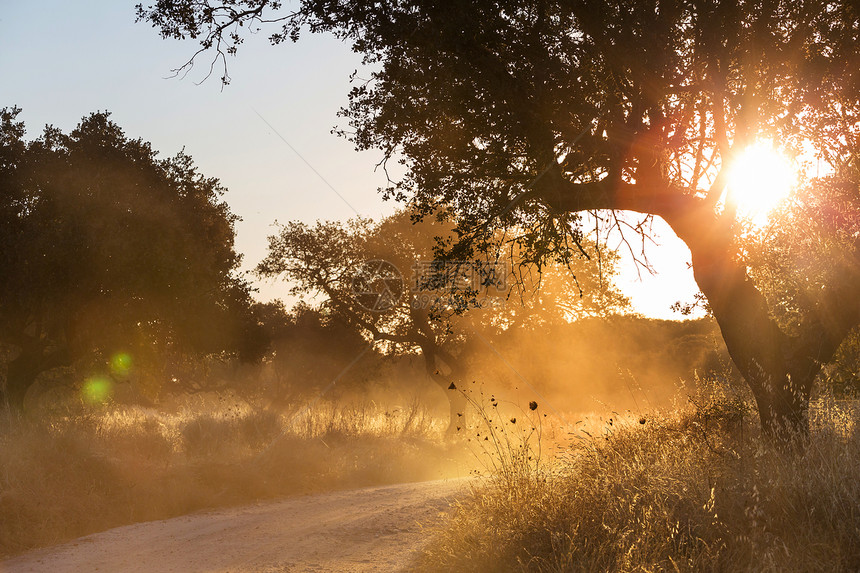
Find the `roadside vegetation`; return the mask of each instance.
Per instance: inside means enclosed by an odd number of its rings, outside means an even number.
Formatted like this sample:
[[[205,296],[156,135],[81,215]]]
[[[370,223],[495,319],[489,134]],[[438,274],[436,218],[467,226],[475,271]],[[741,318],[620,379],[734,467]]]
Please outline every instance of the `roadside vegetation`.
[[[429,479],[469,473],[458,459],[457,446],[439,439],[444,428],[416,400],[398,408],[386,408],[370,403],[334,403],[298,404],[292,409],[279,411],[256,408],[228,393],[189,397],[155,409],[138,406],[106,405],[100,408],[79,407],[40,416],[1,415],[0,424],[0,557],[130,523],[168,518],[204,509],[245,503],[282,496]]]
[[[263,364],[250,366],[233,360],[183,361],[157,371],[135,365],[127,356],[127,372],[93,377],[87,364],[42,375],[27,397],[25,410],[3,409],[0,418],[0,555],[7,556],[121,525],[176,516],[195,511],[293,495],[375,485],[480,474],[495,475],[520,466],[509,461],[498,464],[500,452],[524,453],[539,438],[544,451],[525,453],[526,469],[545,463],[567,443],[568,431],[548,406],[549,401],[566,412],[651,404],[664,404],[678,377],[688,376],[690,364],[709,371],[720,368],[722,357],[714,350],[713,325],[706,321],[672,322],[620,317],[575,323],[488,338],[508,362],[499,360],[489,347],[466,354],[472,376],[458,386],[469,392],[469,403],[449,435],[448,401],[443,391],[424,374],[420,356],[386,358],[362,346],[363,340],[318,310],[300,305],[289,311],[274,303],[258,307],[273,340],[271,354]],[[549,344],[549,339],[568,346],[580,341],[578,351],[535,362],[529,349]],[[610,334],[616,338],[614,355],[589,349],[607,346]],[[492,420],[505,422],[502,431],[481,431]],[[531,469],[524,477],[508,473],[512,483],[529,483]],[[542,405],[533,412],[527,404],[536,398]],[[517,373],[538,386],[524,385]]]
[[[577,422],[565,449],[557,456],[538,459],[520,455],[524,444],[493,433],[499,469],[490,483],[459,504],[452,519],[420,557],[421,571],[853,571],[860,568],[860,534],[855,523],[860,509],[860,436],[856,425],[860,417],[856,400],[838,400],[826,392],[812,402],[810,434],[791,449],[775,448],[762,439],[750,396],[729,385],[710,381],[692,394],[689,403],[677,409],[640,415],[613,415],[587,427]],[[520,431],[535,437],[530,425],[545,418],[526,418]],[[536,452],[539,446],[533,439],[527,447]]]

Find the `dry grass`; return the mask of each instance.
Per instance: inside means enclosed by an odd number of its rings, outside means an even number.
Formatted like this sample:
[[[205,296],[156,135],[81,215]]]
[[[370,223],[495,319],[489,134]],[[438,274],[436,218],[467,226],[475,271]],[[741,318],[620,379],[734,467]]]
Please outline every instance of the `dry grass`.
[[[203,509],[292,494],[443,477],[460,470],[453,446],[441,440],[441,427],[415,402],[401,409],[388,410],[369,404],[340,406],[326,402],[299,408],[290,413],[251,408],[245,403],[225,395],[189,401],[169,411],[115,406],[96,411],[79,409],[33,419],[6,415],[0,417],[0,557],[132,522],[165,518]]]
[[[509,479],[511,468],[497,474],[491,483],[459,506],[452,521],[427,548],[418,565],[428,571],[860,571],[860,434],[855,426],[858,416],[855,405],[820,397],[813,410],[812,431],[804,447],[788,453],[761,444],[753,412],[743,397],[719,390],[695,396],[690,407],[659,416],[617,418],[592,434],[578,432],[564,455],[552,463],[526,465],[520,461],[516,481]],[[516,465],[518,457],[505,454],[500,459],[513,460]],[[511,447],[500,441],[500,450]]]

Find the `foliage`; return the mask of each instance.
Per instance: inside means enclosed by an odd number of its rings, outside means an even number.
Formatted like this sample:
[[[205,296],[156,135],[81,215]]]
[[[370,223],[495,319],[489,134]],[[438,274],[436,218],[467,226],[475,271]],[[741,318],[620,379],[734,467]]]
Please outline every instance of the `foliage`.
[[[798,332],[781,330],[748,272],[738,241],[745,229],[737,206],[743,200],[729,180],[733,165],[748,147],[767,140],[789,156],[812,153],[832,169],[831,179],[808,182],[810,189],[847,185],[855,192],[860,110],[860,15],[855,2],[819,0],[727,3],[699,0],[660,2],[641,1],[509,2],[468,1],[340,2],[305,0],[288,9],[265,0],[179,1],[161,0],[149,6],[138,5],[138,19],[151,23],[165,37],[198,39],[202,53],[213,49],[217,64],[239,49],[245,31],[273,27],[271,42],[296,41],[303,31],[332,33],[363,55],[370,77],[354,85],[343,113],[349,125],[341,131],[360,149],[379,149],[385,162],[401,156],[408,171],[385,190],[386,196],[407,201],[420,217],[440,214],[455,224],[459,240],[445,249],[460,257],[491,250],[498,230],[512,229],[525,258],[539,267],[548,261],[565,264],[583,248],[585,212],[611,210],[603,219],[620,230],[647,236],[647,226],[614,213],[618,210],[663,217],[690,249],[697,282],[720,326],[733,361],[755,393],[761,421],[770,434],[781,425],[803,428],[815,376],[860,319],[856,256],[846,256],[848,274],[831,286]]]
[[[344,113],[351,125],[345,132],[360,149],[382,149],[389,158],[397,151],[408,157],[409,176],[388,193],[409,198],[429,215],[442,205],[456,214],[463,229],[476,227],[494,213],[504,221],[545,222],[547,234],[573,222],[537,201],[510,202],[555,160],[569,181],[595,181],[608,174],[625,182],[643,174],[646,156],[674,182],[698,193],[703,178],[714,180],[713,167],[729,159],[728,139],[736,138],[736,151],[750,139],[778,135],[793,144],[807,136],[833,165],[849,156],[854,133],[851,126],[860,78],[851,64],[856,56],[857,13],[852,3],[796,2],[717,4],[709,2],[673,2],[656,7],[648,2],[575,2],[571,3],[425,2],[338,3],[304,0],[291,12],[263,0],[191,3],[162,0],[147,8],[138,4],[138,20],[148,21],[166,37],[200,39],[203,49],[237,51],[240,22],[250,28],[282,26],[269,37],[275,43],[297,39],[302,31],[330,32],[347,42],[372,65],[370,80],[355,85]],[[558,244],[537,249],[548,256],[557,256],[566,249]]]
[[[824,371],[828,386],[832,388],[833,392],[837,395],[844,398],[855,398],[860,396],[860,330],[855,329],[849,337],[843,342],[838,351],[833,362],[826,367]]]
[[[478,326],[483,329],[534,328],[591,316],[607,316],[625,309],[629,303],[613,284],[617,255],[611,251],[599,253],[600,261],[575,260],[567,267],[551,265],[538,274],[521,274],[522,253],[513,246],[492,263],[499,263],[502,281],[498,284],[462,284],[474,279],[468,272],[480,267],[481,261],[456,261],[435,259],[435,246],[451,239],[451,226],[427,221],[416,224],[405,210],[376,223],[363,219],[353,219],[345,223],[319,222],[314,226],[290,221],[277,236],[270,237],[269,255],[257,268],[258,274],[268,277],[280,277],[292,282],[292,295],[324,297],[323,305],[335,315],[354,325],[370,339],[391,343],[388,348],[418,346],[423,327],[422,314],[445,319],[439,323],[427,323],[440,341],[461,336],[463,328]],[[383,261],[394,266],[389,282],[383,285],[360,284],[356,282],[367,261]],[[389,286],[391,299],[385,307],[374,308],[374,303],[380,302],[377,291],[361,292],[361,286]]]
[[[811,321],[837,322],[850,303],[842,299],[846,284],[860,280],[857,263],[860,253],[857,242],[860,232],[860,189],[856,184],[858,171],[849,165],[844,170],[846,178],[827,177],[799,189],[788,198],[772,216],[766,226],[750,230],[744,237],[741,243],[751,275],[768,301],[773,316],[784,331],[799,335]],[[858,330],[856,326],[845,338],[835,353],[832,362],[823,369],[823,379],[841,395],[852,395],[858,389],[857,376],[860,353],[858,346]]]
[[[284,323],[270,333],[272,354],[271,365],[274,371],[275,387],[270,389],[274,399],[278,401],[326,389],[336,382],[335,392],[364,384],[381,369],[381,357],[370,349],[366,340],[348,324],[324,309],[313,308],[302,301],[289,310],[284,309],[280,301],[276,301],[269,306],[278,305],[284,317]]]
[[[0,268],[0,339],[20,350],[9,366],[6,397],[18,406],[38,373],[54,366],[67,365],[95,355],[106,361],[116,352],[131,353],[135,361],[153,360],[157,351],[202,353],[235,352],[248,357],[259,356],[265,343],[256,332],[256,321],[250,313],[250,286],[235,273],[240,259],[233,246],[235,216],[220,198],[225,190],[216,179],[199,174],[190,156],[182,152],[169,159],[159,159],[148,142],[129,139],[107,113],[92,113],[67,135],[49,125],[38,139],[26,143],[24,125],[16,119],[20,108],[3,109],[0,130],[0,178],[4,195],[0,199]]]
[[[804,323],[819,316],[825,320],[845,306],[839,300],[831,301],[830,292],[839,289],[840,283],[857,279],[856,261],[858,256],[856,241],[860,234],[860,178],[846,179],[827,177],[800,189],[792,195],[770,219],[769,224],[748,233],[742,243],[753,278],[770,302],[777,319],[783,328],[792,332],[798,332]]]

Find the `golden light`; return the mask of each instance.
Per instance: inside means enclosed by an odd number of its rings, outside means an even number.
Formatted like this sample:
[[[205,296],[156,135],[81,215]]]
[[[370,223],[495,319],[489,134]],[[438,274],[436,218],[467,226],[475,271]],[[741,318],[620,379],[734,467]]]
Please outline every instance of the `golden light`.
[[[737,207],[739,215],[760,223],[766,221],[768,215],[782,200],[788,196],[798,179],[796,168],[790,160],[774,148],[772,144],[761,142],[747,148],[736,157],[730,171],[728,181],[728,200]]]
[[[110,368],[113,373],[117,375],[124,376],[128,375],[130,373],[132,365],[132,358],[130,354],[124,352],[120,352],[113,355],[110,360]]]
[[[109,378],[102,376],[94,376],[87,379],[81,389],[82,397],[84,401],[92,405],[104,403],[109,400],[113,391],[113,383]]]

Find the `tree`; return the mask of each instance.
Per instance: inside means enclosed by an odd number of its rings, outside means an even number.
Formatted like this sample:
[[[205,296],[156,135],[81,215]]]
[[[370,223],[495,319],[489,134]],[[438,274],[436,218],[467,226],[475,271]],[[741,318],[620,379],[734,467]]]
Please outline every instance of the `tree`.
[[[265,317],[264,326],[270,330],[272,379],[268,392],[274,404],[286,404],[291,399],[313,392],[324,391],[335,385],[339,388],[350,387],[365,382],[378,371],[380,363],[379,356],[369,350],[367,341],[353,328],[325,306],[317,309],[301,301],[288,310],[280,300],[267,303],[258,303],[257,308]]]
[[[428,377],[444,390],[449,401],[449,433],[455,430],[465,412],[464,394],[451,391],[463,387],[467,377],[469,347],[474,330],[490,337],[508,328],[531,329],[536,325],[561,322],[593,314],[603,314],[624,308],[626,301],[608,281],[614,273],[612,253],[605,254],[605,276],[600,287],[592,269],[576,267],[588,295],[573,295],[579,288],[565,268],[554,266],[542,275],[549,281],[539,285],[526,278],[509,285],[503,280],[516,266],[516,258],[478,264],[474,261],[440,261],[433,258],[434,245],[449,238],[452,226],[425,222],[413,225],[408,211],[402,211],[377,223],[359,217],[345,222],[319,222],[313,226],[291,221],[269,240],[269,253],[256,269],[263,277],[280,277],[293,283],[292,295],[323,296],[322,306],[365,338],[393,355],[420,353]],[[504,304],[508,293],[517,297],[517,304]],[[492,269],[494,277],[481,276],[481,269]],[[485,284],[485,277],[497,280],[492,284]]]
[[[254,359],[265,345],[256,332],[256,324],[250,309],[249,285],[234,272],[241,259],[233,247],[235,217],[220,199],[224,190],[216,179],[201,176],[186,153],[162,160],[142,139],[130,140],[105,112],[88,115],[69,135],[49,126],[40,138],[26,143],[24,124],[16,119],[20,108],[0,110],[0,275],[0,340],[17,348],[17,356],[9,362],[3,396],[11,406],[21,407],[27,391],[41,372],[97,354],[106,359],[121,350],[139,361],[166,352],[210,353],[228,351]]]
[[[446,392],[450,406],[448,432],[455,431],[458,417],[463,415],[465,403],[462,395],[448,390],[462,378],[462,366],[445,344],[448,333],[441,325],[430,320],[431,304],[421,304],[418,293],[408,290],[401,269],[409,269],[422,258],[420,249],[416,246],[421,240],[412,233],[403,233],[403,214],[377,225],[367,219],[355,218],[345,224],[334,222],[319,222],[312,227],[299,222],[290,222],[276,235],[269,238],[269,254],[257,267],[257,272],[263,277],[281,277],[293,283],[290,294],[322,296],[326,308],[371,343],[381,345],[390,355],[418,352],[423,356],[426,374]],[[425,241],[425,256],[432,245],[432,234]]]
[[[857,162],[860,103],[860,13],[855,2],[812,0],[713,1],[581,0],[570,2],[510,2],[468,1],[338,2],[303,0],[292,12],[266,0],[195,2],[165,0],[138,10],[138,17],[155,25],[165,37],[193,37],[220,56],[236,53],[244,31],[275,23],[271,41],[297,40],[302,30],[333,33],[364,55],[372,76],[352,89],[345,115],[350,119],[347,134],[359,149],[380,148],[386,159],[403,155],[409,173],[386,191],[428,213],[442,204],[449,208],[468,244],[481,246],[481,236],[512,225],[533,230],[536,262],[561,254],[582,237],[580,213],[595,210],[617,210],[662,217],[691,250],[694,275],[719,325],[731,357],[753,391],[764,431],[772,437],[781,427],[805,431],[809,398],[815,377],[860,317],[857,238],[839,262],[841,280],[829,285],[796,333],[782,330],[749,272],[739,244],[743,228],[737,206],[742,199],[729,183],[733,165],[749,146],[769,139],[788,152],[809,149],[831,169],[828,182],[857,190],[857,176],[848,166]]]
[[[846,273],[845,268],[851,266],[850,257],[856,256],[852,247],[860,235],[860,195],[851,183],[831,178],[826,178],[800,190],[780,206],[779,212],[768,224],[752,231],[742,245],[751,275],[767,300],[775,320],[783,331],[796,336],[803,334],[804,326],[818,314],[830,314],[842,312],[846,302],[831,299],[834,285],[857,278],[856,274]],[[839,348],[823,373],[839,393],[856,392],[858,367],[858,338],[860,331],[856,326]],[[834,290],[851,293],[850,284]]]
[[[504,304],[490,305],[469,310],[464,319],[470,327],[479,329],[488,336],[493,337],[512,329],[529,332],[544,331],[558,325],[563,325],[589,318],[606,318],[631,310],[629,299],[619,291],[615,283],[619,254],[590,240],[582,242],[581,258],[549,262],[536,269],[529,264],[530,256],[515,239],[508,244],[505,235],[500,233],[495,238],[500,256],[499,261],[505,267],[508,290]]]

